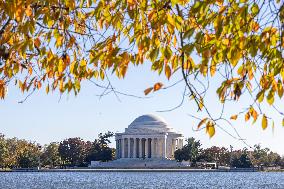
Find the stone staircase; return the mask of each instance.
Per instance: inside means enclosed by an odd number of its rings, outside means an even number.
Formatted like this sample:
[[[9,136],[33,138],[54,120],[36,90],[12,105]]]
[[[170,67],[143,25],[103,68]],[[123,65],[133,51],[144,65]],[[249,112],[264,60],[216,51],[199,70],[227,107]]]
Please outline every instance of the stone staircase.
[[[94,168],[176,168],[183,167],[185,166],[175,160],[163,159],[158,159],[153,158],[149,159],[127,158],[123,158],[108,162],[101,162],[91,167]]]

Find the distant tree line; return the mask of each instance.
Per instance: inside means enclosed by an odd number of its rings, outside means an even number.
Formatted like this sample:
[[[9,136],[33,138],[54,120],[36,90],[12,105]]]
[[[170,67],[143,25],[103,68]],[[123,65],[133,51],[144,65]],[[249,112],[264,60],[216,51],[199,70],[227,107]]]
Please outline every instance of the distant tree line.
[[[220,147],[214,146],[207,148],[203,149],[200,141],[193,138],[188,138],[185,145],[180,149],[176,150],[174,155],[176,160],[180,162],[183,161],[190,161],[192,166],[196,166],[196,162],[216,162],[220,166],[228,166],[240,168],[261,167],[279,166],[284,167],[284,157],[283,157],[267,148],[263,148],[258,144],[253,146],[253,150],[249,150],[246,148],[239,150],[233,150],[233,148],[229,149],[224,147]]]
[[[89,141],[85,141],[78,137],[74,138],[69,138],[64,140],[60,142],[53,142],[47,145],[43,146],[37,143],[19,139],[15,138],[5,138],[5,136],[0,133],[0,168],[32,168],[40,166],[45,167],[66,167],[83,166],[87,166],[92,161],[109,161],[114,159],[115,155],[115,149],[109,147],[110,142],[109,138],[114,135],[111,131],[104,134],[100,133],[97,140],[96,138],[93,142]]]

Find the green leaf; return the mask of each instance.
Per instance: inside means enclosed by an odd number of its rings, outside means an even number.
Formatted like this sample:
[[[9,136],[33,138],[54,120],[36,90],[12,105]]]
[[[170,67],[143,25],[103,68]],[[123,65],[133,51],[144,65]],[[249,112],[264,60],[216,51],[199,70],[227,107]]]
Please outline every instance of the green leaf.
[[[252,15],[254,16],[258,14],[259,12],[259,8],[257,4],[255,3],[254,3],[251,8]]]
[[[188,30],[184,33],[183,38],[184,39],[190,38],[193,34],[195,30],[196,29],[192,28]]]

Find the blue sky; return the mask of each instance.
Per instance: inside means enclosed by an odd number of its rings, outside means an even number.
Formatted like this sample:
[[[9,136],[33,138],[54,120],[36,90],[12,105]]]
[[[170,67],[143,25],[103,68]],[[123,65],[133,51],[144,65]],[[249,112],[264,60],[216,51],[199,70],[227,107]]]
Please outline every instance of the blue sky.
[[[60,100],[60,96],[57,92],[47,95],[45,93],[45,88],[35,92],[30,98],[22,104],[17,103],[25,97],[20,91],[13,86],[9,86],[8,97],[4,100],[0,101],[0,133],[4,134],[8,137],[16,137],[38,142],[42,144],[46,144],[53,141],[60,141],[69,137],[80,137],[86,140],[94,140],[100,132],[112,131],[115,132],[121,132],[137,117],[144,114],[153,113],[165,118],[172,127],[184,133],[184,137],[194,137],[201,141],[204,147],[215,145],[229,147],[230,144],[235,148],[241,148],[245,147],[244,143],[231,137],[220,129],[216,129],[216,134],[211,140],[204,131],[198,132],[194,131],[199,121],[198,121],[187,115],[193,114],[202,118],[204,114],[196,112],[196,105],[191,101],[186,98],[183,106],[173,111],[161,113],[156,111],[169,109],[179,104],[181,100],[184,86],[184,82],[174,87],[151,94],[149,99],[139,99],[120,95],[120,102],[113,93],[99,99],[98,95],[103,91],[89,82],[83,82],[81,86],[81,91],[78,96],[64,94]],[[253,125],[245,122],[243,116],[236,121],[232,121],[233,125],[248,144],[253,145],[259,143],[264,147],[268,147],[284,156],[283,140],[284,130],[281,125],[282,117],[274,112],[270,111],[268,105],[264,105],[265,110],[268,110],[275,122],[275,129],[272,133],[271,125],[263,132],[259,121]],[[150,65],[146,64],[138,67],[131,67],[125,79],[120,80],[115,77],[110,76],[111,83],[121,92],[144,96],[143,90],[159,81],[163,82],[166,86],[171,84],[178,80],[180,75],[178,75],[169,82],[164,77],[150,71]],[[216,88],[219,84],[218,77],[212,81],[208,96],[205,101],[210,111],[217,115],[221,108],[216,95]],[[244,95],[238,102],[231,102],[226,105],[225,114],[227,117],[240,111],[248,101],[248,96]],[[228,130],[231,134],[235,135],[233,129],[227,124],[220,123],[224,129]],[[284,110],[283,103],[277,99],[276,104],[281,110]]]

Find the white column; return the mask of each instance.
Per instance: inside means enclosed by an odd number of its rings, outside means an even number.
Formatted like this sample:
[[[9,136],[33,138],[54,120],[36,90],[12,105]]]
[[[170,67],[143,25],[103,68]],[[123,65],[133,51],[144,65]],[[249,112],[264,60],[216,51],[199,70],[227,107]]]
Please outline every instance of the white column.
[[[128,138],[128,158],[130,158],[131,154],[131,150],[130,152],[131,148],[130,149],[131,142],[131,138]]]
[[[149,143],[149,140],[150,139],[146,138],[145,145],[145,158],[148,158],[149,153],[148,155],[149,148],[148,150]]]
[[[114,141],[116,141],[116,159],[120,158],[119,157],[119,140],[118,139]]]
[[[125,158],[125,151],[124,153],[125,145],[125,141],[123,137],[121,140],[121,158]]]
[[[177,140],[175,139],[173,139],[172,143],[171,156],[174,156],[174,152],[176,149],[177,144]]]
[[[162,139],[158,138],[157,139],[157,144],[156,153],[158,158],[162,157],[161,156],[161,144],[160,140]]]
[[[142,146],[143,148],[142,143],[142,138],[139,138],[139,158],[143,158],[142,155]]]
[[[162,139],[162,157],[165,158],[166,158],[166,137]]]
[[[183,139],[179,139],[180,143],[179,149],[181,149],[183,146]]]
[[[155,146],[155,142],[154,138],[151,138],[151,158],[155,158],[155,148],[154,150]]]
[[[134,142],[133,151],[133,158],[136,158],[137,157],[136,153],[137,155],[137,147],[136,149],[137,144],[137,140],[138,139],[134,138]]]

